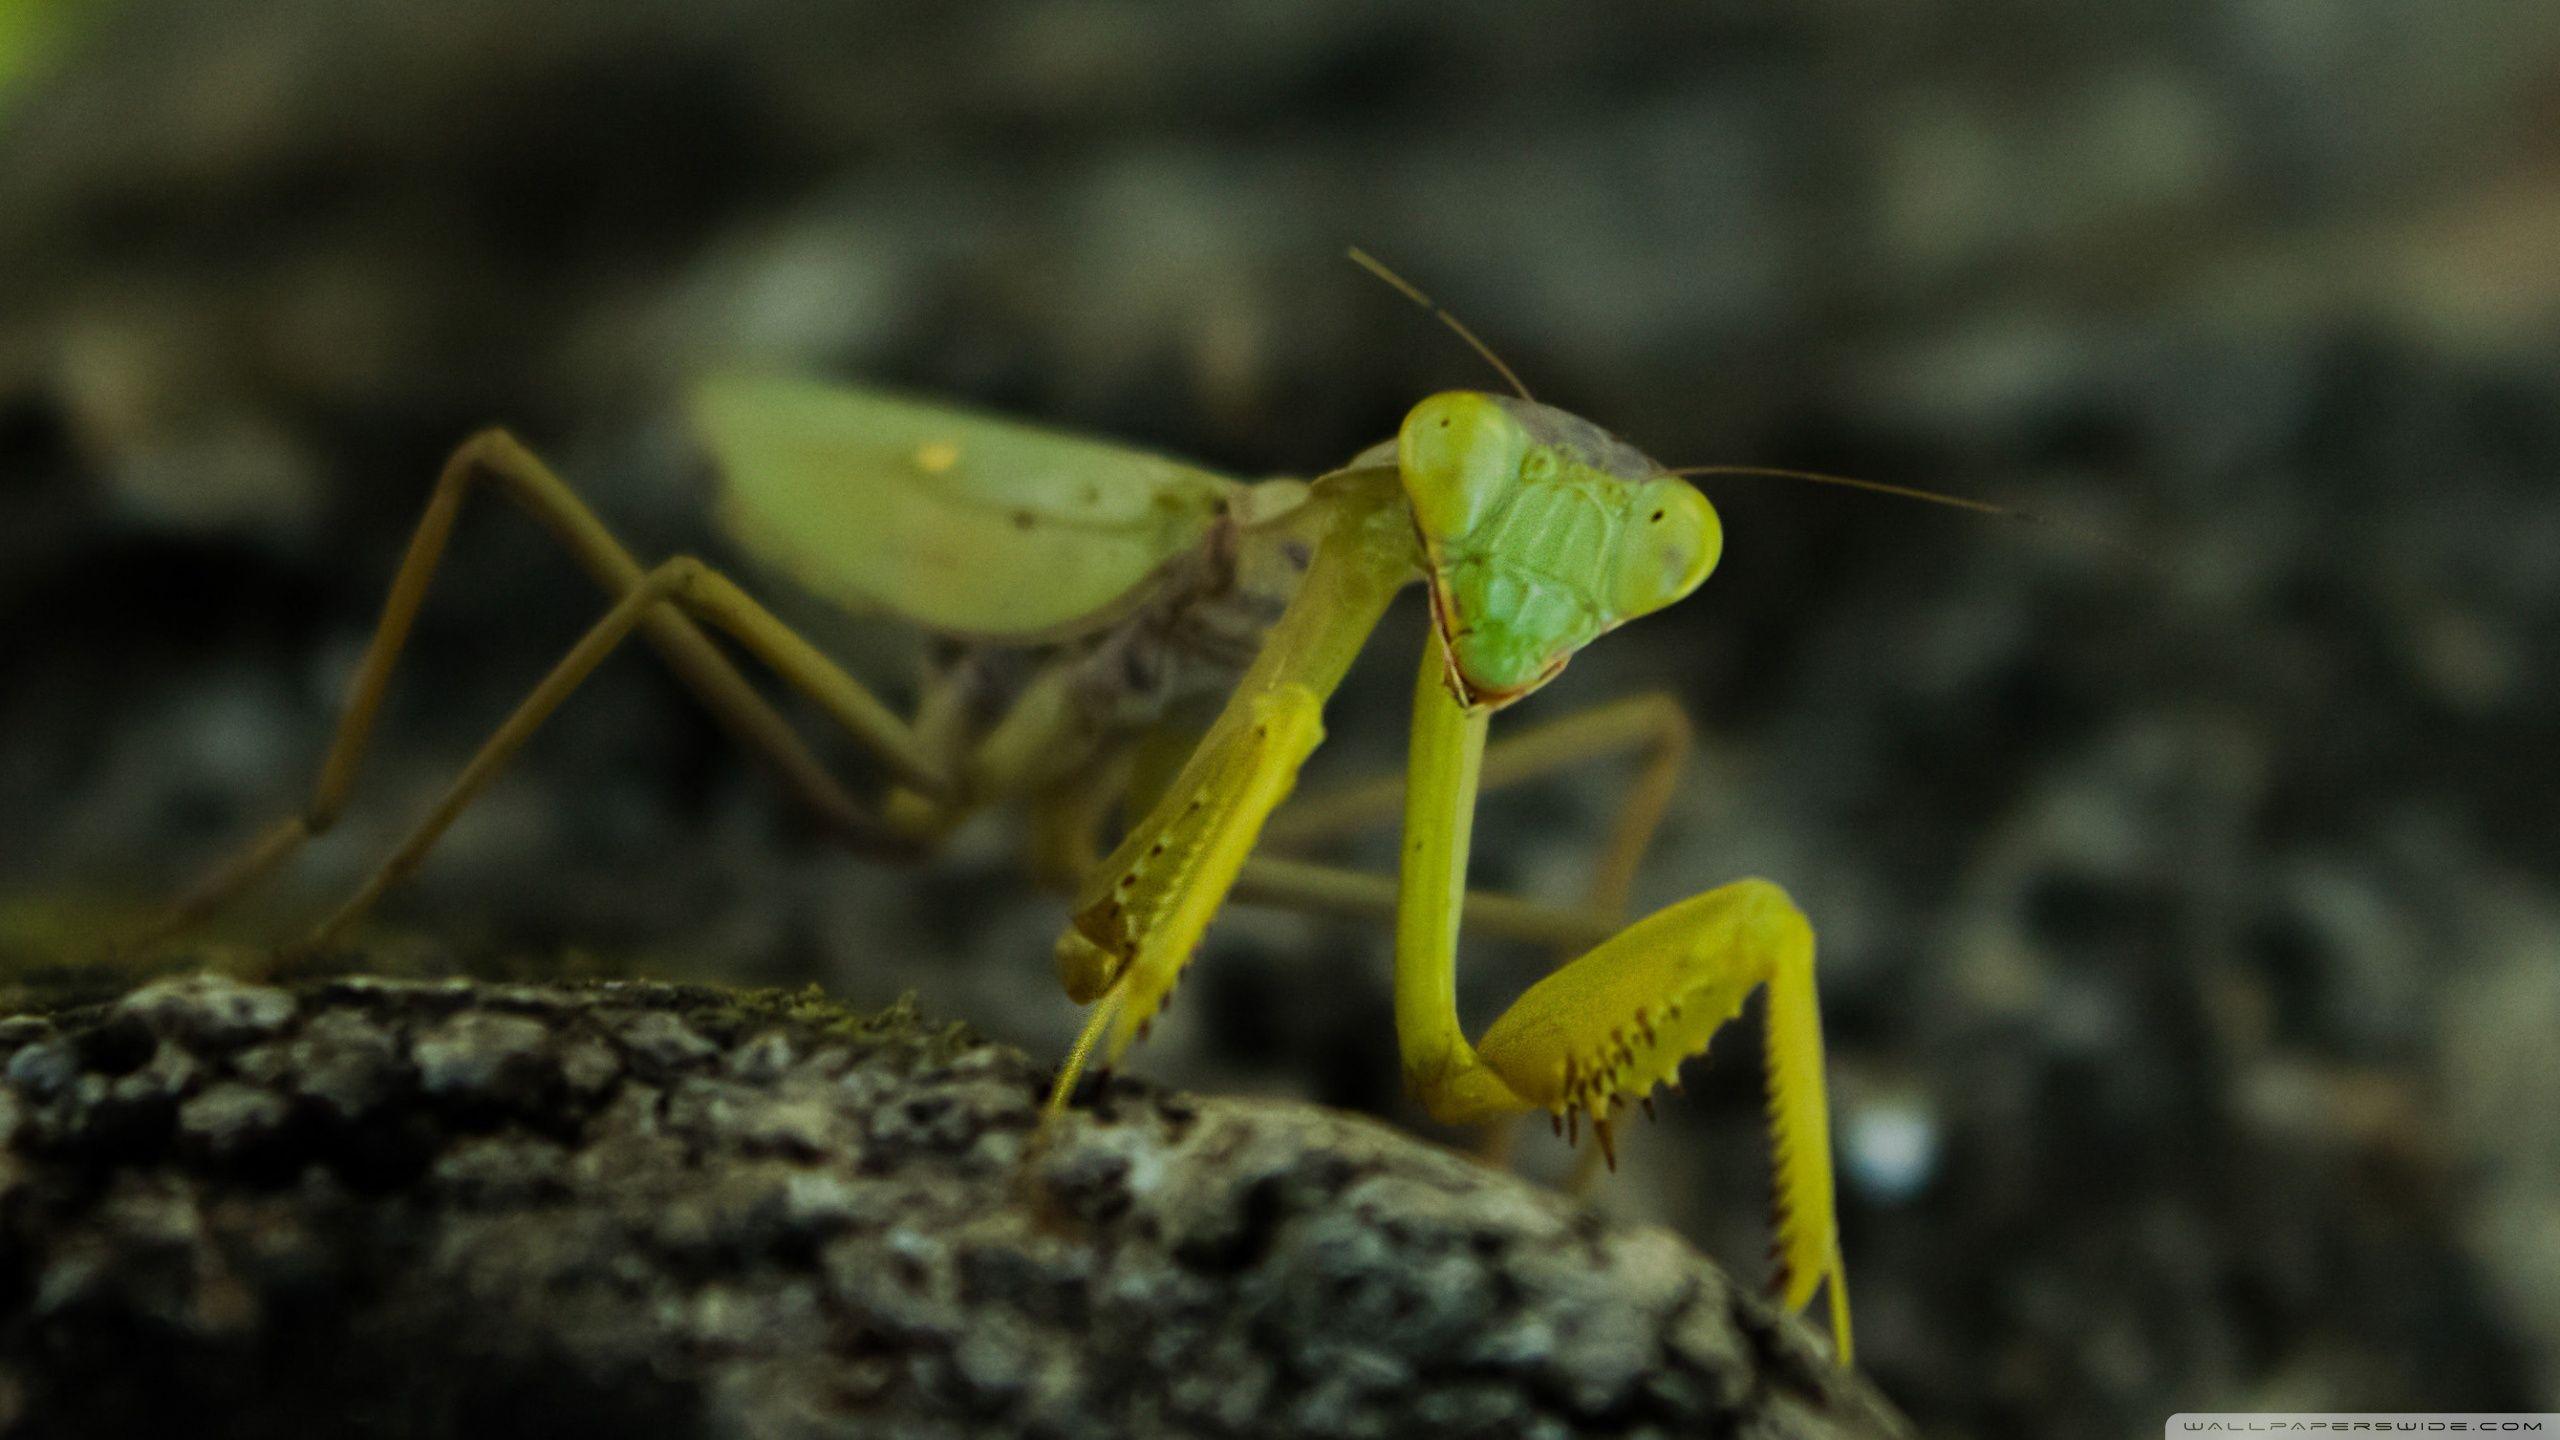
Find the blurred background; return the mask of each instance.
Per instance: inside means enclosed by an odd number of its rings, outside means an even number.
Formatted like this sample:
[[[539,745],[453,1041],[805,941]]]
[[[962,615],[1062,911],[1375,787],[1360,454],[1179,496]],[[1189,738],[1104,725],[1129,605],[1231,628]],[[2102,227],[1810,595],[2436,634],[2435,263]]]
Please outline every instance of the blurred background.
[[[1720,486],[1728,559],[1700,595],[1593,648],[1517,719],[1668,687],[1700,722],[1701,752],[1639,890],[1646,909],[1746,873],[1780,879],[1817,921],[1862,1362],[1932,1436],[2141,1435],[2178,1409],[2560,1409],[2560,731],[2560,10],[2543,0],[1741,5],[1062,0],[935,4],[0,0],[0,966],[54,967],[303,799],[402,543],[443,455],[475,426],[506,423],[553,462],[641,555],[721,550],[673,403],[690,373],[743,360],[941,393],[1256,474],[1317,472],[1386,434],[1422,393],[1494,381],[1451,337],[1339,257],[1366,245],[1466,317],[1538,390],[1664,460],[1813,466],[2022,504],[2071,526],[2036,528],[1756,480]],[[890,871],[843,855],[637,651],[583,692],[381,913],[381,941],[451,966],[502,956],[922,1001],[1047,1056],[1075,1030],[1047,958],[1064,906],[1021,880],[1004,827],[978,826],[928,871]],[[295,935],[356,882],[601,603],[525,519],[489,502],[466,517],[342,826],[224,927],[238,941]],[[1397,1092],[1384,929],[1236,909],[1133,1069],[1180,1086],[1305,1096],[1417,1123]],[[1756,1033],[1736,1027],[1597,1195],[1608,1212],[1674,1227],[1747,1277],[1764,1248]],[[1600,765],[1486,803],[1478,881],[1570,894],[1620,790]],[[1400,608],[1333,711],[1321,776],[1397,765],[1419,608]],[[1461,1001],[1481,1025],[1553,957],[1470,945]],[[902,695],[915,645],[892,626],[827,625],[859,672]],[[1538,1129],[1520,1163],[1557,1176],[1570,1159]]]

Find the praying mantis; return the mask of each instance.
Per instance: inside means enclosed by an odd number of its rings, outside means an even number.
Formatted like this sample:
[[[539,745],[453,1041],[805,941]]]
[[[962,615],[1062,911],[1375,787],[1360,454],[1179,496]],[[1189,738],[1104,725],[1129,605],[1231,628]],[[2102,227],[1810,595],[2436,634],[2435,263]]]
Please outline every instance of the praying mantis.
[[[1437,1121],[1465,1124],[1542,1111],[1609,1150],[1614,1112],[1668,1083],[1763,986],[1778,1297],[1796,1311],[1825,1291],[1837,1358],[1852,1358],[1810,923],[1776,883],[1738,879],[1620,927],[1620,909],[1681,772],[1690,729],[1668,696],[1627,699],[1488,743],[1491,719],[1551,682],[1580,648],[1697,590],[1723,552],[1719,514],[1687,477],[1740,467],[1669,470],[1593,423],[1535,400],[1471,330],[1355,251],[1474,346],[1511,382],[1513,394],[1452,390],[1422,398],[1392,437],[1317,478],[1243,482],[1150,454],[919,400],[785,376],[716,377],[695,390],[691,416],[722,480],[718,519],[745,551],[848,610],[887,611],[955,643],[902,715],[717,569],[689,556],[644,567],[536,454],[500,430],[473,436],[448,459],[405,551],[308,803],[262,833],[175,905],[152,940],[202,921],[331,824],[349,798],[391,676],[467,496],[492,487],[533,515],[611,598],[607,609],[506,718],[389,858],[310,937],[316,946],[343,934],[407,874],[532,734],[609,655],[636,633],[785,786],[860,851],[920,858],[975,811],[1010,802],[1025,811],[1027,868],[1075,896],[1054,960],[1065,991],[1091,1013],[1055,1081],[1047,1113],[1063,1110],[1089,1060],[1117,1063],[1163,1007],[1228,898],[1394,919],[1394,1018],[1406,1087]],[[1466,888],[1471,829],[1479,791],[1622,751],[1643,757],[1581,903],[1550,905]],[[1285,802],[1323,734],[1325,704],[1405,586],[1429,595],[1405,774]],[[1471,1043],[1455,1008],[1460,926],[1582,951],[1528,990]],[[870,753],[888,779],[858,799],[740,671],[714,633],[776,675]],[[1288,857],[1288,850],[1401,817],[1403,842],[1394,879]]]

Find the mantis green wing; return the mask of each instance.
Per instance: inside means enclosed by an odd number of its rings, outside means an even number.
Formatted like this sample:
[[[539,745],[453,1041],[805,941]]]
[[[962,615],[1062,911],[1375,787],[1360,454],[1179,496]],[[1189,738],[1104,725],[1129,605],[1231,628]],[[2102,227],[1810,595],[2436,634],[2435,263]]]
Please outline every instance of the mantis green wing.
[[[851,608],[890,610],[932,630],[965,637],[1024,641],[1061,639],[1105,625],[1143,597],[1159,567],[1195,546],[1244,487],[1240,482],[1145,452],[888,394],[797,379],[756,377],[713,380],[695,392],[693,418],[722,473],[721,522],[744,548],[814,593]]]

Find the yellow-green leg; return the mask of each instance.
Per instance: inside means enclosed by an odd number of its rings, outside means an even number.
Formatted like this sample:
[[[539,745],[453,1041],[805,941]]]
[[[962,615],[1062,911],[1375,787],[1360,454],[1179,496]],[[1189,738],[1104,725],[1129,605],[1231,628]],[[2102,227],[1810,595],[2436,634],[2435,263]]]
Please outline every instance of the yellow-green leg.
[[[397,572],[311,797],[300,812],[276,823],[188,892],[134,946],[143,947],[171,938],[211,915],[334,823],[354,785],[386,688],[469,492],[486,481],[530,513],[609,594],[628,600],[649,582],[639,564],[571,489],[510,435],[490,430],[468,440],[447,460]],[[833,779],[779,713],[763,699],[681,608],[655,602],[617,607],[622,633],[638,628],[721,723],[776,769],[788,788],[854,842],[893,852],[904,848],[903,838],[880,824]],[[936,795],[948,792],[948,780],[908,727],[856,682],[749,600],[753,614],[731,607],[751,648],[881,758],[893,775],[910,788]]]
[[[1579,907],[1570,910],[1470,891],[1465,903],[1465,922],[1477,930],[1548,946],[1565,955],[1578,954],[1612,935],[1623,920],[1624,906],[1692,749],[1693,727],[1675,699],[1665,692],[1650,692],[1605,703],[1488,743],[1481,762],[1480,785],[1485,791],[1526,782],[1568,768],[1632,752],[1638,765],[1609,828]],[[1298,862],[1258,857],[1247,866],[1237,891],[1239,899],[1270,900],[1381,918],[1394,916],[1397,890],[1391,881],[1346,871],[1322,871]],[[1397,772],[1297,799],[1272,818],[1265,840],[1279,846],[1303,845],[1403,817],[1408,778]],[[1614,1167],[1613,1139],[1606,1138],[1577,1162],[1565,1188],[1574,1195],[1589,1193],[1604,1161]],[[1516,1116],[1487,1122],[1476,1147],[1481,1157],[1497,1165],[1513,1150]]]
[[[1322,739],[1321,710],[1397,590],[1416,574],[1410,524],[1391,473],[1357,480],[1344,476],[1308,504],[1309,520],[1325,528],[1299,589],[1212,724],[1174,767],[1170,732],[1133,755],[1133,794],[1147,810],[1089,876],[1056,951],[1059,976],[1071,999],[1094,1006],[1085,1030],[1053,1087],[1048,1114],[1060,1112],[1087,1060],[1097,1049],[1115,1063],[1167,999],[1303,763]]]
[[[1232,895],[1241,902],[1390,922],[1397,913],[1397,884],[1392,878],[1352,869],[1257,854],[1244,863]],[[1471,889],[1464,898],[1465,921],[1481,931],[1507,939],[1565,949],[1580,949],[1607,937],[1615,927],[1607,913],[1580,907],[1552,905],[1498,892]]]
[[[1298,769],[1322,738],[1321,697],[1305,684],[1288,681],[1241,695],[1212,730],[1158,807],[1096,870],[1057,951],[1060,978],[1071,998],[1095,1008],[1052,1089],[1048,1114],[1062,1110],[1084,1063],[1107,1033],[1107,1058],[1115,1063],[1168,999],[1258,837],[1260,826],[1292,785]]]
[[[565,655],[480,748],[427,815],[355,894],[310,936],[309,945],[324,945],[356,922],[389,887],[413,872],[433,844],[551,714],[631,633],[668,605],[729,635],[847,729],[855,731],[876,702],[832,663],[733,583],[697,559],[678,556],[647,573]]]
[[[1693,727],[1676,700],[1665,692],[1650,692],[1613,701],[1567,715],[1489,744],[1482,759],[1480,784],[1487,791],[1522,783],[1571,767],[1633,752],[1639,766],[1611,823],[1579,909],[1614,924],[1623,909],[1645,855],[1658,830],[1692,747]],[[1297,847],[1402,818],[1408,781],[1401,771],[1298,798],[1273,817],[1264,834],[1275,847]],[[1600,938],[1577,929],[1557,942],[1579,948]],[[1374,909],[1365,893],[1357,907],[1361,914]]]
[[[1742,880],[1670,906],[1629,926],[1533,986],[1471,1046],[1455,1008],[1455,964],[1471,823],[1482,776],[1489,711],[1462,708],[1444,687],[1445,664],[1435,635],[1416,682],[1397,938],[1397,1023],[1408,1085],[1438,1119],[1455,1124],[1541,1110],[1576,1123],[1587,1120],[1605,1145],[1614,1110],[1675,1079],[1679,1064],[1700,1053],[1756,987],[1767,987],[1767,1071],[1780,1294],[1794,1309],[1828,1284],[1833,1332],[1842,1363],[1850,1358],[1849,1315],[1837,1234],[1812,929],[1782,889],[1764,880]]]
[[[1324,913],[1387,918],[1397,913],[1397,882],[1343,867],[1248,853],[1256,840],[1305,844],[1395,817],[1405,801],[1402,776],[1381,777],[1213,828],[1172,800],[1250,785],[1252,765],[1233,754],[1206,762],[1203,755],[1234,743],[1240,704],[1287,674],[1307,681],[1315,712],[1339,675],[1334,667],[1374,624],[1382,601],[1402,576],[1337,587],[1334,608],[1307,596],[1283,621],[1227,711],[1205,735],[1169,726],[1141,741],[1133,758],[1133,797],[1149,811],[1112,856],[1095,866],[1078,924],[1060,943],[1060,972],[1072,998],[1100,1001],[1053,1094],[1061,1104],[1098,1039],[1116,1023],[1110,1054],[1114,1059],[1151,1019],[1164,992],[1133,983],[1139,1004],[1124,1010],[1116,982],[1144,950],[1166,971],[1165,990],[1189,959],[1199,933],[1156,933],[1162,918],[1128,902],[1177,887],[1195,899],[1201,928],[1230,891],[1237,900]],[[1627,889],[1660,820],[1689,747],[1689,722],[1668,695],[1647,695],[1598,707],[1508,739],[1485,757],[1495,783],[1515,783],[1630,749],[1641,757],[1636,781],[1612,828],[1584,904],[1562,907],[1480,890],[1464,896],[1466,919],[1487,933],[1563,949],[1584,949],[1613,933]],[[1100,810],[1080,793],[1034,809],[1035,854],[1084,866]],[[1252,762],[1284,768],[1282,795],[1304,755],[1267,749]],[[1218,863],[1194,874],[1181,867],[1215,849]]]

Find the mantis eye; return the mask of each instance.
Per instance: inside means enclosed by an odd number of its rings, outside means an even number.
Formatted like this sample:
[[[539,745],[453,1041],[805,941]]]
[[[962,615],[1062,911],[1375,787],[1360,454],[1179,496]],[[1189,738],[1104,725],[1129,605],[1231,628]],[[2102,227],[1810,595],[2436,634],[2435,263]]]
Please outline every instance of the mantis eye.
[[[1491,397],[1471,392],[1446,392],[1425,398],[1409,413],[1398,434],[1398,457],[1403,483],[1419,525],[1426,538],[1443,539],[1467,535],[1518,477],[1529,441],[1521,426]]]
[[[1722,543],[1721,521],[1709,501],[1693,487],[1677,479],[1661,478],[1639,485],[1630,499],[1635,506],[1614,561],[1611,589],[1612,610],[1621,621],[1655,611],[1685,597],[1705,579],[1720,559]]]

